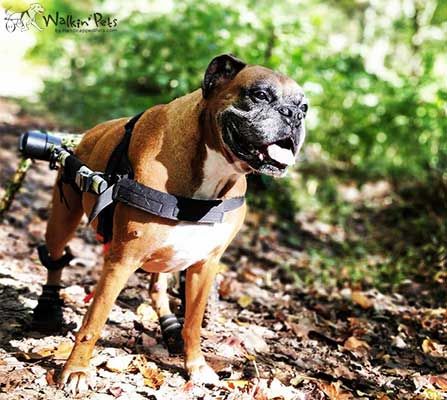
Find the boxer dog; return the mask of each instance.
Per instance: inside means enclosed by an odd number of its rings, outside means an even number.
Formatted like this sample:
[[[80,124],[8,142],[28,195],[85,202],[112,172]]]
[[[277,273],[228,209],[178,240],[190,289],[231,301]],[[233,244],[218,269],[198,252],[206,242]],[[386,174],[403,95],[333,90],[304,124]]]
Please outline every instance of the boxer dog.
[[[136,181],[152,188],[179,196],[210,199],[244,196],[246,189],[246,174],[255,172],[277,177],[283,176],[288,166],[293,164],[305,138],[304,119],[308,107],[302,88],[290,78],[261,66],[249,65],[231,55],[220,55],[211,61],[205,73],[201,89],[174,100],[168,104],[155,106],[147,110],[135,125],[128,152]],[[206,224],[173,221],[118,203],[115,210],[112,243],[105,257],[101,276],[91,305],[76,336],[74,347],[61,373],[59,380],[61,387],[68,386],[73,393],[88,390],[87,376],[89,369],[89,361],[114,302],[130,276],[139,268],[151,273],[173,272],[186,269],[186,310],[182,334],[184,341],[184,366],[191,380],[200,383],[216,383],[218,376],[206,362],[200,347],[200,330],[208,295],[216,272],[219,259],[243,223],[246,210],[245,205],[226,214],[222,223]],[[46,242],[50,258],[57,261],[63,256],[65,246],[73,235],[83,213],[90,214],[97,196],[90,193],[79,194],[67,183],[62,187],[67,203],[61,201],[58,188],[54,189],[51,213],[46,232]],[[86,132],[75,153],[91,170],[104,171],[112,152],[123,136],[126,118],[105,122]],[[49,271],[48,284],[59,284],[61,271]]]

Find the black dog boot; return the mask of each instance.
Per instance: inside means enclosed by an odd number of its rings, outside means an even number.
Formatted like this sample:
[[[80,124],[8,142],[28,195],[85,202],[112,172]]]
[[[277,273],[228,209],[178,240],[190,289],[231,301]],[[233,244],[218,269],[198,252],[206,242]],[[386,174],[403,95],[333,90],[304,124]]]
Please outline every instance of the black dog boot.
[[[33,311],[33,316],[31,324],[31,329],[39,332],[48,334],[53,333],[60,333],[64,324],[63,315],[63,301],[60,297],[59,292],[62,286],[52,285],[43,285],[43,291],[38,300],[38,304]]]
[[[170,354],[182,354],[184,350],[184,344],[182,336],[182,324],[179,320],[176,315],[172,314],[161,316],[159,320],[162,336],[164,341]]]
[[[186,275],[185,271],[179,272],[179,283],[178,290],[170,286],[169,293],[180,300],[180,304],[174,314],[165,315],[159,318],[159,322],[163,340],[170,354],[174,355],[179,354],[183,354],[184,350],[184,343],[182,335],[182,331],[184,320],[185,298],[185,281]]]
[[[57,285],[44,285],[42,293],[38,300],[38,305],[33,311],[33,316],[30,329],[43,333],[60,333],[64,324],[62,308],[64,304],[59,294],[61,286]],[[60,270],[70,263],[70,262],[74,257],[69,248],[65,247],[65,252],[63,256],[56,260],[51,259],[49,252],[45,244],[42,244],[37,248],[40,261],[44,267],[51,271],[55,271]]]

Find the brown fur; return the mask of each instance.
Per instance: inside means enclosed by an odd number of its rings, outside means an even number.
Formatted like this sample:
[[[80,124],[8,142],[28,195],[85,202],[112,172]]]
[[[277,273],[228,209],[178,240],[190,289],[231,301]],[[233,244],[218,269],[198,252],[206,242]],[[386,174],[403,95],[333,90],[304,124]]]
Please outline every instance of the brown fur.
[[[249,172],[248,166],[238,161],[225,149],[216,121],[216,114],[235,100],[242,86],[268,76],[278,80],[278,85],[286,91],[288,86],[296,83],[262,67],[245,67],[232,81],[217,89],[210,98],[204,100],[200,89],[164,105],[155,106],[146,111],[135,125],[129,149],[129,156],[137,181],[150,187],[177,195],[191,197],[203,181],[203,168],[206,156],[206,146],[223,154],[229,162],[237,163],[240,172]],[[75,346],[61,374],[61,383],[71,382],[76,392],[84,385],[85,375],[94,346],[116,298],[131,274],[141,266],[148,272],[161,272],[174,256],[174,250],[162,244],[170,230],[176,223],[124,205],[119,203],[116,208],[111,247],[104,261],[103,272],[95,293],[94,300],[76,337]],[[209,290],[217,268],[218,260],[242,224],[245,213],[245,206],[226,214],[225,221],[234,227],[229,241],[211,251],[207,258],[190,267],[187,271],[186,284],[186,313],[183,334],[185,342],[185,366],[190,374],[204,374],[209,372],[201,354],[200,345],[200,328]],[[62,255],[65,245],[74,233],[83,211],[89,215],[96,198],[93,194],[83,194],[82,201],[69,185],[64,185],[64,192],[70,205],[70,211],[60,202],[56,189],[53,196],[53,207],[46,234],[47,244],[51,257],[56,259]],[[112,152],[123,136],[126,119],[118,119],[100,124],[87,132],[76,150],[76,155],[93,170],[104,171]],[[246,176],[242,173],[216,181],[215,193],[225,198],[243,196],[246,190]],[[159,309],[165,308],[165,302],[160,301]]]

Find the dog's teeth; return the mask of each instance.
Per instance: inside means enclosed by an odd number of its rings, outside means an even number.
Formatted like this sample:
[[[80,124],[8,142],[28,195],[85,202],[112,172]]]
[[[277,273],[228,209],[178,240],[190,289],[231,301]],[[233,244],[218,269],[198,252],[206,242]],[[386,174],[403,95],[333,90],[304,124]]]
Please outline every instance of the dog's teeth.
[[[264,159],[264,154],[260,153],[259,152],[258,157],[262,162]]]
[[[295,157],[293,152],[289,149],[285,149],[275,144],[273,144],[268,146],[267,151],[268,155],[274,160],[280,163],[280,164],[289,165],[293,165],[295,162]]]

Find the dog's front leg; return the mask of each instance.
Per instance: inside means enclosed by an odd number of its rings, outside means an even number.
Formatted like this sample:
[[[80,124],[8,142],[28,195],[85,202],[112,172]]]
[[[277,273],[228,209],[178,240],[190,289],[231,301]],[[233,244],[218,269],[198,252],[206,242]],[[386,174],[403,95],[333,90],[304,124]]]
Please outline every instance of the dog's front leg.
[[[186,304],[185,321],[183,329],[183,334],[185,354],[185,367],[192,381],[198,383],[216,383],[219,379],[217,375],[213,370],[206,362],[202,353],[200,343],[202,321],[209,293],[218,268],[218,259],[212,258],[206,261],[191,266],[187,271],[186,276]]]
[[[40,31],[44,30],[39,26],[35,20],[31,20],[30,23],[30,25],[34,26],[34,27]]]
[[[112,262],[106,259],[100,280],[95,291],[94,299],[87,313],[84,318],[82,325],[76,336],[74,347],[64,367],[59,380],[61,386],[67,386],[72,393],[85,392],[88,388],[87,378],[89,368],[89,364],[94,348],[95,344],[99,337],[107,319],[111,309],[116,299],[130,276],[138,267],[129,260],[121,262]]]

